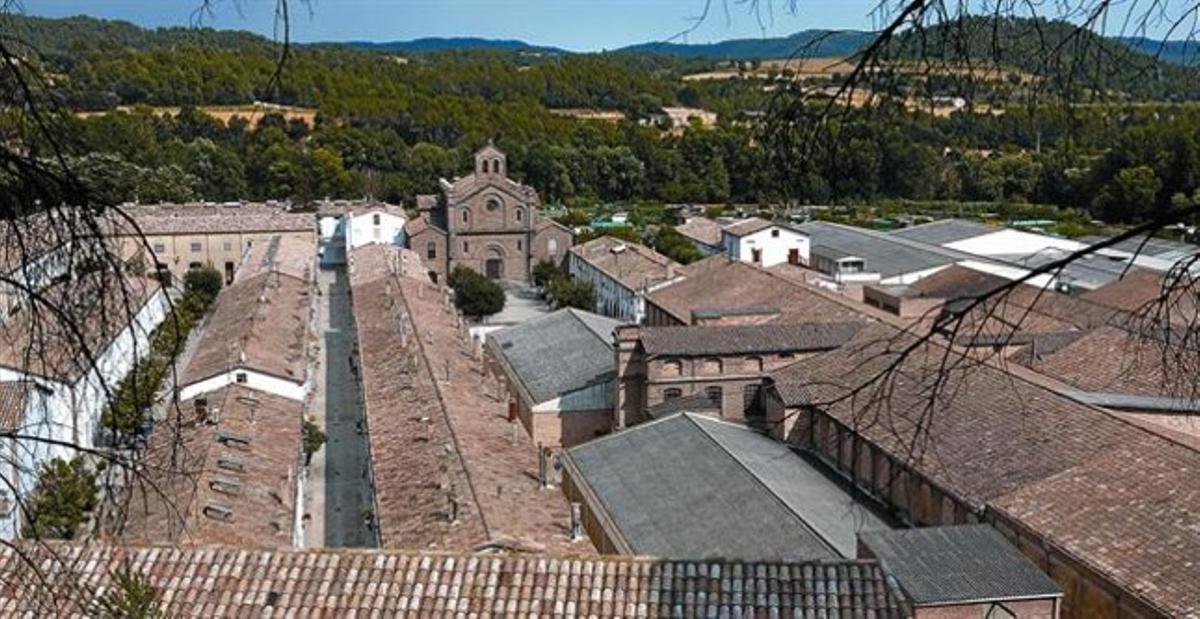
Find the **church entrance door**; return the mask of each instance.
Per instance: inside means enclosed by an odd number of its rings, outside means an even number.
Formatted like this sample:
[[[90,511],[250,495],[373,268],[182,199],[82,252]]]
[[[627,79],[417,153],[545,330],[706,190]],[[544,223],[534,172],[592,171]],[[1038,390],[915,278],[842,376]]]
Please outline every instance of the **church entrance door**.
[[[485,269],[486,277],[490,279],[501,279],[503,276],[503,260],[499,258],[490,258],[486,260]]]

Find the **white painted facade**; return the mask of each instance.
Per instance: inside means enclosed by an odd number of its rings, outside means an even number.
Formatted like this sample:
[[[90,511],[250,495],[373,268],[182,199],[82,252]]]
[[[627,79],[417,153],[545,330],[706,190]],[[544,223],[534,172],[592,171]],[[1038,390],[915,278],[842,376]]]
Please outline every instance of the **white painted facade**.
[[[94,448],[102,413],[122,380],[149,351],[152,331],[166,318],[169,306],[165,292],[160,288],[155,291],[134,317],[130,324],[100,352],[93,367],[72,384],[27,373],[22,369],[0,367],[0,381],[27,380],[37,385],[27,403],[20,433],[31,439],[13,441],[5,446],[14,452],[17,474],[13,477],[18,495],[24,496],[36,486],[38,472],[43,464],[55,458],[70,459],[79,454],[78,449]],[[20,510],[11,510],[7,517],[0,518],[0,538],[11,539],[20,531]]]
[[[767,267],[786,262],[797,264],[809,264],[810,240],[808,235],[781,225],[772,225],[756,232],[740,236],[725,230],[722,234],[723,251],[732,259]]]
[[[69,242],[63,246],[48,252],[26,264],[20,265],[4,275],[0,282],[0,325],[6,320],[12,308],[24,302],[28,295],[26,290],[39,290],[68,272],[72,244]]]
[[[389,244],[402,247],[406,245],[406,238],[404,227],[406,221],[404,217],[388,212],[383,209],[376,209],[346,215],[347,222],[344,226],[346,247],[351,249],[370,244]]]
[[[336,216],[324,215],[319,218],[319,240],[325,242],[344,236],[344,222],[342,216]]]
[[[636,290],[627,286],[589,263],[573,252],[568,252],[568,271],[572,278],[591,283],[595,294],[595,306],[592,310],[598,314],[637,324],[641,324],[645,317],[645,295],[683,278],[677,275],[665,280],[648,285]]]
[[[235,366],[223,373],[182,386],[179,392],[179,400],[186,401],[205,393],[212,392],[233,384],[238,384],[259,391],[303,402],[309,390],[309,383],[283,378],[244,367]]]

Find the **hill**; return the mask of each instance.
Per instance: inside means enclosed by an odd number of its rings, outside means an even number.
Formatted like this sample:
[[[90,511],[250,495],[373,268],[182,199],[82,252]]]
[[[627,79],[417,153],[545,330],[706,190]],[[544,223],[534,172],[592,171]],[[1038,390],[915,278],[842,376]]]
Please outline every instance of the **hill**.
[[[1078,33],[1075,26],[1067,22],[1042,19],[971,17],[928,29],[920,33],[903,32],[887,47],[886,56],[893,60],[920,61],[932,58],[933,62],[953,65],[970,63],[976,68],[985,63],[1014,69],[1046,79],[1049,93],[1080,92],[1100,92],[1105,96],[1138,100],[1194,100],[1200,97],[1200,80],[1195,69],[1167,62],[1144,53],[1138,49],[1088,31]]]
[[[1186,66],[1200,66],[1200,41],[1174,40],[1164,41],[1142,37],[1119,37],[1113,39],[1131,48],[1152,56],[1156,56],[1163,61]]]
[[[354,41],[343,43],[329,43],[333,45],[343,44],[354,48],[395,53],[416,53],[471,50],[511,51],[546,54],[565,54],[570,52],[556,47],[535,45],[520,40],[492,39],[473,37],[459,37],[443,38],[432,37],[405,41],[378,42]]]
[[[786,37],[743,39],[736,39],[707,44],[685,44],[665,42],[644,43],[625,47],[618,50],[623,52],[665,54],[721,60],[786,59],[798,54],[810,57],[835,57],[851,55],[867,44],[874,36],[872,32],[859,31],[805,30]]]

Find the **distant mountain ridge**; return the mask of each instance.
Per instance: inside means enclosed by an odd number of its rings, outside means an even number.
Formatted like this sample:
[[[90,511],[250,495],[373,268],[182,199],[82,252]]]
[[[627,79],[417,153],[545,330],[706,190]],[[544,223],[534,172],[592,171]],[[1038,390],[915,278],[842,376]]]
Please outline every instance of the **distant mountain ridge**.
[[[8,15],[6,19],[20,38],[42,53],[67,62],[82,49],[97,48],[170,49],[182,44],[212,47],[235,47],[241,45],[270,46],[270,38],[244,31],[181,27],[163,28],[144,28],[126,21],[101,19],[84,16],[61,18],[45,18],[21,15]],[[875,36],[871,31],[811,29],[783,37],[743,38],[710,43],[647,42],[623,47],[613,51],[632,53],[671,55],[683,57],[716,60],[787,59],[800,52],[808,56],[846,56],[858,51]],[[577,53],[559,47],[535,44],[520,40],[473,37],[431,37],[419,39],[381,42],[359,41],[335,41],[309,44],[315,46],[343,46],[360,49],[400,53],[418,53],[467,50],[519,51],[547,54]],[[1113,37],[1108,40],[1175,65],[1200,66],[1200,43],[1193,41],[1162,41],[1141,37]]]
[[[400,53],[414,53],[448,51],[471,50],[520,51],[525,52],[555,54],[566,54],[571,52],[557,47],[536,45],[519,40],[507,39],[491,39],[476,37],[429,37],[404,41],[374,42],[364,41],[336,42],[326,43],[333,45],[341,44],[360,49]]]
[[[685,44],[669,42],[644,43],[621,48],[617,51],[639,53],[655,53],[723,60],[786,59],[799,53],[811,57],[848,56],[863,48],[876,34],[866,31],[839,31],[815,29],[802,31],[785,37],[742,39],[734,39],[705,44]]]

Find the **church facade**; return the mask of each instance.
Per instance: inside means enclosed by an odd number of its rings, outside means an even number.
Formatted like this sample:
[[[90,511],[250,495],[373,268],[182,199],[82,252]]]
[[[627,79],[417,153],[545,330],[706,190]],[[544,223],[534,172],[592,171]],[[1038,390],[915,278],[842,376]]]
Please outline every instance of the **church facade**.
[[[535,189],[509,179],[507,175],[507,158],[503,152],[489,144],[474,155],[474,172],[453,182],[441,179],[441,194],[417,196],[418,216],[405,226],[410,249],[420,254],[431,272],[441,281],[457,266],[464,266],[492,279],[528,282],[534,266],[543,260],[561,264],[574,239],[570,229],[540,215],[541,202]]]

